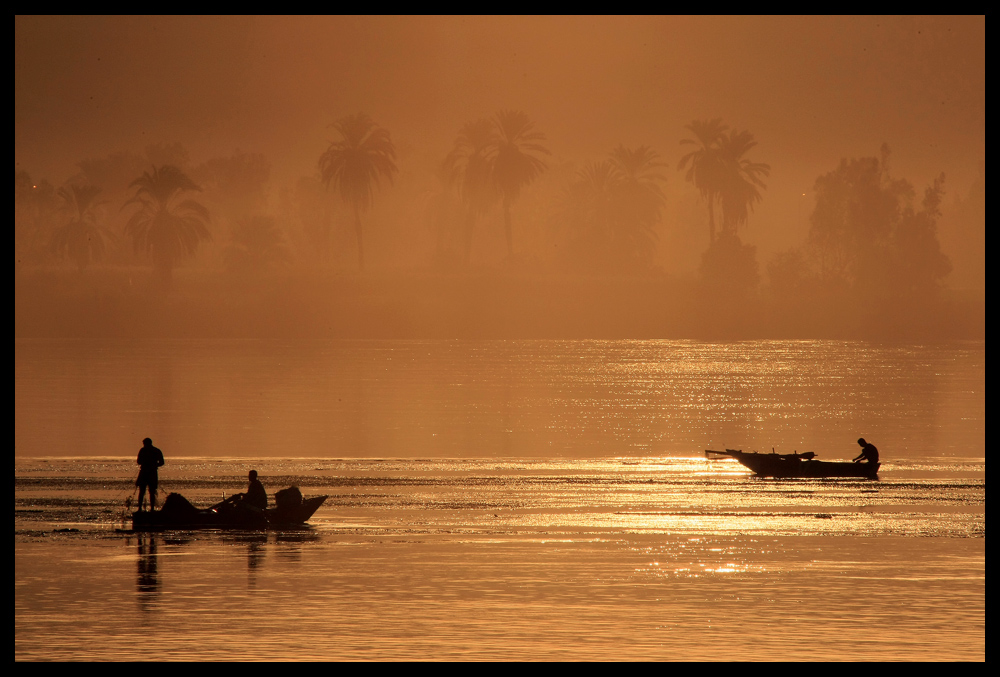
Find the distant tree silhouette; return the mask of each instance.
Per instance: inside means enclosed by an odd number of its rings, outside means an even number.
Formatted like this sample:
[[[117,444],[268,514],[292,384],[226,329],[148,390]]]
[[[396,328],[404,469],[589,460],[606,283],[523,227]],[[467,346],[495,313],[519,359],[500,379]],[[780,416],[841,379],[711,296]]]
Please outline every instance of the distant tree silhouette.
[[[698,146],[695,150],[684,155],[679,162],[678,170],[688,169],[685,178],[696,187],[708,204],[709,216],[710,242],[714,242],[716,237],[714,210],[716,202],[721,206],[723,232],[736,233],[739,227],[746,224],[755,204],[761,200],[760,190],[766,187],[763,181],[770,173],[770,165],[752,161],[744,156],[757,145],[751,132],[731,130],[718,119],[707,121],[694,121],[686,127],[696,138],[682,140],[681,144]]]
[[[288,262],[292,258],[281,229],[273,216],[256,215],[240,219],[232,231],[232,243],[225,249],[225,257],[227,265],[236,272],[253,274],[262,272],[268,269]]]
[[[569,232],[569,246],[572,263],[585,269],[595,271],[605,267],[617,265],[608,256],[614,228],[615,191],[620,178],[618,170],[610,159],[589,163],[578,172],[576,180],[567,187],[563,195],[560,216]]]
[[[133,195],[132,182],[145,171],[153,167],[174,166],[198,183],[189,171],[189,153],[179,144],[157,144],[147,145],[142,153],[120,150],[104,156],[85,158],[76,163],[78,172],[67,182],[74,185],[90,185],[102,187],[101,199],[120,206]],[[101,214],[102,224],[115,234],[124,234],[125,225],[132,214],[130,210],[109,209]],[[108,249],[107,259],[119,263],[130,263],[134,261],[134,250],[130,247],[113,247]]]
[[[939,234],[942,248],[948,251],[954,265],[952,273],[948,278],[950,285],[956,288],[985,290],[987,258],[984,254],[986,250],[986,198],[985,159],[981,159],[977,177],[964,195],[957,195],[949,202],[940,222]]]
[[[56,189],[46,180],[34,180],[26,171],[15,171],[14,216],[15,264],[16,270],[26,263],[39,263],[51,254],[52,235],[61,224],[60,203]]]
[[[494,163],[498,146],[497,128],[494,121],[485,118],[468,123],[462,127],[452,150],[445,159],[442,168],[449,184],[457,188],[466,212],[464,227],[464,254],[466,265],[470,260],[472,236],[477,219],[486,213],[499,198],[498,188],[493,179]]]
[[[908,180],[891,178],[888,170],[889,148],[883,143],[880,158],[871,157],[841,161],[837,169],[818,178],[815,185],[816,205],[810,219],[808,245],[819,270],[819,276],[826,285],[841,283],[869,296],[915,298],[933,294],[951,268],[949,260],[941,251],[936,232],[943,192],[944,174],[940,175],[926,190],[919,209],[914,207],[915,192]]]
[[[805,298],[811,293],[815,291],[814,276],[807,257],[801,248],[795,248],[774,255],[767,266],[767,275],[771,292],[774,297],[784,303]]]
[[[396,151],[388,131],[376,125],[367,114],[357,114],[342,118],[332,125],[342,137],[339,141],[330,142],[329,148],[320,156],[319,166],[323,182],[329,188],[332,183],[344,202],[351,206],[354,212],[358,251],[359,269],[364,270],[364,252],[361,216],[372,207],[375,189],[379,187],[380,178],[384,178],[391,183],[397,168],[395,163]]]
[[[55,230],[51,245],[54,254],[61,256],[66,256],[76,264],[81,273],[90,262],[103,259],[106,252],[106,243],[114,238],[108,229],[98,224],[96,213],[96,197],[101,191],[100,187],[72,185],[68,188],[60,188],[57,194],[63,202],[64,208],[72,214],[70,220]]]
[[[728,126],[723,124],[721,119],[717,118],[712,120],[696,120],[684,127],[694,135],[694,139],[681,139],[681,145],[693,145],[697,147],[682,157],[678,164],[678,171],[688,170],[685,176],[687,181],[692,183],[707,203],[709,215],[710,242],[714,242],[716,237],[716,228],[714,212],[715,205],[719,198],[724,182],[723,161],[720,149]]]
[[[749,131],[733,131],[720,138],[719,151],[721,162],[721,180],[719,193],[723,212],[723,231],[734,235],[740,226],[746,225],[754,204],[761,200],[760,189],[767,188],[763,180],[770,175],[770,165],[754,162],[744,156],[758,144]]]
[[[727,308],[732,308],[734,304],[743,303],[751,297],[760,282],[759,268],[756,258],[756,249],[753,245],[744,244],[735,233],[726,231],[720,234],[716,241],[703,253],[700,269],[703,289],[708,293],[708,298],[713,301],[724,301]]]
[[[193,191],[200,192],[201,188],[179,169],[171,165],[165,165],[142,174],[128,186],[135,193],[125,204],[123,209],[134,203],[140,207],[129,219],[125,227],[126,236],[131,237],[136,251],[144,251],[151,256],[155,272],[166,281],[170,280],[173,269],[182,258],[194,254],[200,242],[212,239],[206,225],[210,220],[208,210],[196,200],[182,198],[185,193]]]
[[[518,198],[522,189],[533,181],[546,169],[546,165],[538,156],[551,154],[549,150],[540,143],[545,140],[545,135],[533,129],[533,124],[524,112],[511,110],[501,110],[494,118],[496,129],[495,149],[491,153],[493,182],[503,202],[505,232],[509,257],[513,257],[513,236],[510,210],[512,205]]]
[[[916,210],[912,206],[904,208],[900,219],[893,231],[891,243],[892,254],[889,270],[891,283],[897,294],[915,298],[927,298],[938,291],[944,277],[953,269],[949,259],[941,250],[937,234],[937,222],[941,215],[940,208],[944,193],[945,176],[942,172],[925,191],[920,210]]]
[[[660,185],[665,179],[658,171],[663,165],[654,151],[646,146],[630,149],[620,145],[611,154],[609,159],[587,165],[564,194],[562,217],[574,234],[573,248],[580,263],[592,269],[642,269],[650,266],[658,235],[656,231],[664,199]]]
[[[649,267],[658,236],[656,230],[661,218],[661,210],[665,200],[660,186],[665,180],[659,169],[665,165],[659,161],[659,155],[646,145],[631,150],[620,144],[610,155],[619,175],[616,191],[617,227],[615,237],[618,246],[633,263],[643,267]]]

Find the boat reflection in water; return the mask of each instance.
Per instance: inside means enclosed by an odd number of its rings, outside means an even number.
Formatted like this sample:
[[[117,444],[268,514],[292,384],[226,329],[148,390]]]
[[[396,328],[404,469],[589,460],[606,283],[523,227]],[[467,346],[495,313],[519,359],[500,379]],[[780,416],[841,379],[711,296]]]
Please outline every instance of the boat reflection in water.
[[[788,454],[745,452],[738,450],[726,449],[725,451],[705,450],[707,458],[733,458],[760,477],[789,478],[864,478],[876,480],[881,463],[857,462],[834,462],[817,460],[814,452],[796,453]]]

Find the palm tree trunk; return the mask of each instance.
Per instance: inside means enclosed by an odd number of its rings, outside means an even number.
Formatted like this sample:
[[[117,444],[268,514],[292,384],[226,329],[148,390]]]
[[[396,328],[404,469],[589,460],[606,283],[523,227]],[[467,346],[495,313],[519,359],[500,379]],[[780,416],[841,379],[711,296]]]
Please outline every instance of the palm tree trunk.
[[[710,244],[715,242],[716,236],[716,229],[714,215],[714,196],[710,196],[708,203],[710,236]]]
[[[466,219],[464,238],[464,247],[465,265],[468,266],[470,262],[471,254],[471,244],[475,221],[475,210],[470,206]]]
[[[360,216],[360,211],[357,205],[355,205],[355,217],[356,233],[358,249],[359,270],[363,272],[364,270],[364,256],[363,237],[362,226]]]
[[[513,258],[512,229],[510,211],[510,198],[504,198],[505,233],[506,237],[509,258]]]

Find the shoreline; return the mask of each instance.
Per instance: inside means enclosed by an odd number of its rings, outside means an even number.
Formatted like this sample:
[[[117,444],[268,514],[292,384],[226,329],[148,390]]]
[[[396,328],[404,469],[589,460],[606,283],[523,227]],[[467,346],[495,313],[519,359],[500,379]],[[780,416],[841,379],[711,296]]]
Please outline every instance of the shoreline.
[[[460,272],[415,271],[359,273],[323,271],[277,271],[246,278],[198,268],[179,268],[168,288],[154,284],[147,269],[112,267],[79,272],[63,269],[22,269],[15,273],[15,338],[132,338],[447,339],[585,339],[800,340],[806,339],[908,341],[985,340],[985,292],[944,290],[935,298],[919,301],[861,299],[847,294],[826,293],[775,298],[764,291],[727,297],[711,296],[695,281],[664,276],[618,277],[542,274],[513,269]]]

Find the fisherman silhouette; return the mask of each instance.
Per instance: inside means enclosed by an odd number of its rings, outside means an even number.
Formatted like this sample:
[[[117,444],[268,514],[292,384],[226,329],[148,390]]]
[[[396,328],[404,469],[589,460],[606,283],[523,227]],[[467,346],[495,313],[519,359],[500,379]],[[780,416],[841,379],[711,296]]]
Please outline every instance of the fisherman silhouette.
[[[873,464],[879,462],[879,453],[877,449],[873,444],[869,443],[863,438],[858,438],[858,444],[863,448],[860,454],[852,460],[855,462],[865,461]]]
[[[256,470],[251,470],[248,476],[249,484],[247,492],[243,496],[243,504],[262,510],[267,509],[267,496],[265,488],[258,479],[258,474]]]
[[[158,468],[165,463],[161,450],[153,446],[150,438],[143,439],[143,445],[138,454],[136,463],[141,467],[135,484],[139,489],[138,507],[142,512],[146,490],[149,489],[150,510],[155,509],[156,497],[158,485]]]

